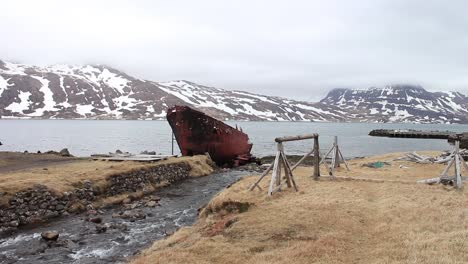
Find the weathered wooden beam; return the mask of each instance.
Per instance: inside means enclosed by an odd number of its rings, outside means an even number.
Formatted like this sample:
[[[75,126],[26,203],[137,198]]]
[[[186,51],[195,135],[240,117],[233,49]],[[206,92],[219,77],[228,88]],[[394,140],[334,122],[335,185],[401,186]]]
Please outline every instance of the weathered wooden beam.
[[[284,157],[281,157],[282,156],[282,152],[280,155],[280,158],[279,160],[277,174],[278,174],[276,180],[276,186],[281,186],[281,181],[282,167],[284,163]],[[278,191],[281,191],[281,188],[279,188]]]
[[[314,150],[311,151],[307,153],[297,162],[291,167],[291,171],[294,171],[304,160],[314,152]]]
[[[288,171],[289,172],[287,176],[289,177],[293,187],[294,187],[295,191],[298,191],[297,185],[296,184],[291,170],[290,165],[286,158],[284,157],[286,156],[283,151],[281,151],[283,155],[284,159],[285,166],[287,167]]]
[[[252,185],[248,190],[251,191],[256,187],[259,187],[257,188],[261,189],[258,185],[260,182],[268,173],[273,167],[274,163],[271,163],[269,167],[264,171],[257,181],[253,184]]]
[[[340,167],[340,159],[339,152],[338,141],[338,137],[336,136],[334,136],[334,143],[333,143],[335,148],[334,155],[333,164],[334,168],[336,168]]]
[[[453,165],[455,160],[453,159],[455,158],[452,158],[444,169],[442,173],[441,172],[441,177],[447,176],[447,174],[449,170],[452,166]]]
[[[314,133],[316,134],[308,134],[304,135],[292,136],[279,137],[275,138],[275,142],[279,143],[282,142],[293,141],[309,139],[317,138],[318,136],[318,134]]]
[[[316,180],[320,177],[320,155],[319,144],[319,140],[317,136],[315,139],[314,137],[314,146],[313,150],[314,152],[314,173],[313,175]]]
[[[348,172],[349,170],[349,168],[347,163],[343,155],[344,154],[342,154],[340,149],[338,149],[339,154],[341,158],[341,159],[345,165],[346,169],[347,169]]]
[[[466,162],[464,161],[463,157],[459,154],[458,153],[459,157],[459,158],[461,162],[464,166],[464,168],[468,174],[468,166]]]
[[[278,165],[280,157],[280,151],[278,150],[276,155],[271,178],[268,194],[271,196],[273,192],[275,180],[278,175]]]
[[[455,169],[456,185],[457,189],[460,189],[462,186],[463,182],[461,176],[461,172],[459,154],[459,141],[456,141],[455,144]]]
[[[441,179],[440,177],[435,177],[437,178],[426,179],[422,180],[418,180],[417,183],[430,184],[439,183]]]
[[[328,156],[333,150],[334,148],[333,147],[329,149],[327,153],[323,156],[321,161],[320,161],[319,165],[323,163],[324,161],[325,163],[325,161]]]

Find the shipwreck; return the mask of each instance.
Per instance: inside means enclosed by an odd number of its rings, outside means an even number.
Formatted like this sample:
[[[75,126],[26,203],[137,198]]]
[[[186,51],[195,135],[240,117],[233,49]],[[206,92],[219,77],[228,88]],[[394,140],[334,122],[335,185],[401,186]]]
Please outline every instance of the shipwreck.
[[[189,156],[208,153],[213,161],[219,166],[228,167],[243,165],[254,159],[251,153],[252,145],[249,141],[249,137],[240,129],[232,127],[199,111],[193,109],[187,106],[175,106],[168,109],[167,118],[183,156]]]

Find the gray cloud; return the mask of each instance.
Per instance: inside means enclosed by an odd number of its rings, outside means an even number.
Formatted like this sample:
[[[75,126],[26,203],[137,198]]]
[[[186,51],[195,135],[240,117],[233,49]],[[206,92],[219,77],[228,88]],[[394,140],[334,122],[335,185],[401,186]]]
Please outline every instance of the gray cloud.
[[[213,86],[309,100],[319,100],[330,88],[379,86],[391,83],[418,83],[431,90],[451,90],[468,91],[468,36],[465,32],[468,27],[468,18],[464,13],[468,6],[465,1],[408,1],[404,0],[320,1],[176,1],[48,1],[6,1],[2,3],[0,30],[0,58],[34,64],[70,63],[74,64],[93,63],[107,64],[141,78],[156,80],[186,79]]]

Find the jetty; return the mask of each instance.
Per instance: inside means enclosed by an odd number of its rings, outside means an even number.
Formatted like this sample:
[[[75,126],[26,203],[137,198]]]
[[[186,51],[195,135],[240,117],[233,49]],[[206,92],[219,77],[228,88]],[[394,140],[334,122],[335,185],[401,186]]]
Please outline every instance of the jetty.
[[[415,138],[438,139],[447,139],[451,136],[457,135],[455,132],[447,131],[426,131],[407,129],[409,130],[401,129],[375,129],[368,134],[371,136],[389,137],[406,138]]]
[[[403,138],[410,138],[433,139],[446,139],[450,144],[455,144],[455,140],[460,142],[460,148],[464,149],[468,149],[468,132],[459,133],[451,131],[426,131],[407,129],[409,130],[399,129],[378,129],[370,131],[369,135],[372,136],[388,137]]]

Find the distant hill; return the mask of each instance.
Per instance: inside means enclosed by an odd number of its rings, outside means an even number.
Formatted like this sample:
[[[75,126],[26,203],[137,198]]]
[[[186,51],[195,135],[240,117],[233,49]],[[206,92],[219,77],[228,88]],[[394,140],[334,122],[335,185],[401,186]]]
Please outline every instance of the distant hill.
[[[383,88],[377,88],[373,87],[361,90],[357,89],[335,89],[329,92],[327,96],[320,103],[332,105],[338,107],[347,113],[349,119],[367,122],[400,122],[423,123],[468,123],[468,97],[458,92],[429,92],[420,86],[408,85],[390,85]]]
[[[304,102],[283,98],[256,94],[243,91],[234,91],[200,85],[189,81],[158,82],[138,79],[110,67],[99,65],[86,65],[82,66],[58,65],[43,67],[0,61],[0,118],[83,119],[144,119],[155,120],[164,119],[168,107],[178,104],[191,106],[223,120],[282,121],[325,121],[336,122],[351,121],[374,122],[412,122],[435,123],[468,123],[468,100],[466,96],[457,92],[431,93],[418,86],[402,85],[388,86],[384,88],[371,88],[363,90],[333,89],[321,102]]]

